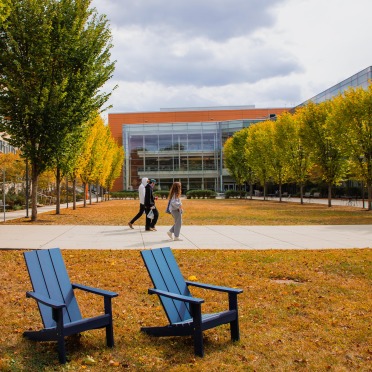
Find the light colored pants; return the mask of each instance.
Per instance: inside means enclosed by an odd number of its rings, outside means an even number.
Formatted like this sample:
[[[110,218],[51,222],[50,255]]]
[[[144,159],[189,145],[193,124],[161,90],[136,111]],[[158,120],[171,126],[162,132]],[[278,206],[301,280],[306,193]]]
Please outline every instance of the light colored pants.
[[[178,210],[171,210],[171,214],[172,214],[174,220],[174,224],[169,231],[174,234],[175,237],[179,237],[180,232],[182,224],[182,213]]]

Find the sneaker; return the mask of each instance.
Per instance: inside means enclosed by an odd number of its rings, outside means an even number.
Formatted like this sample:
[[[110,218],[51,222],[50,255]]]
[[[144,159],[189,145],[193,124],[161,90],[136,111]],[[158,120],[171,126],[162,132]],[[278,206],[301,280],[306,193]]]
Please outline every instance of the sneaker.
[[[176,237],[175,236],[174,241],[183,241],[183,239],[178,238],[180,237]]]
[[[133,224],[129,222],[128,221],[128,225],[131,229],[135,229],[133,227]]]
[[[156,228],[150,228],[150,231],[157,231]]]
[[[168,231],[167,234],[172,241],[173,239],[172,232]]]

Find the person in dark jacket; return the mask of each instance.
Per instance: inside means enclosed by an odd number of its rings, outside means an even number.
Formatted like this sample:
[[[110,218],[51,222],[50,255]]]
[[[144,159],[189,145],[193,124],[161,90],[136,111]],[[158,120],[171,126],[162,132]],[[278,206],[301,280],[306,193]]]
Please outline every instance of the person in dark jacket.
[[[141,183],[138,189],[140,204],[139,212],[134,216],[128,224],[131,229],[133,229],[133,225],[135,221],[141,217],[145,211],[144,201],[145,195],[145,188],[148,182],[148,178],[144,177],[146,178],[142,178]]]
[[[148,231],[156,231],[155,227],[159,216],[158,210],[156,209],[154,196],[153,195],[153,189],[156,183],[156,179],[150,179],[147,184],[145,188],[145,197],[144,201],[146,217],[146,225],[145,230]],[[152,210],[154,215],[152,220],[146,216],[149,214],[150,210]]]

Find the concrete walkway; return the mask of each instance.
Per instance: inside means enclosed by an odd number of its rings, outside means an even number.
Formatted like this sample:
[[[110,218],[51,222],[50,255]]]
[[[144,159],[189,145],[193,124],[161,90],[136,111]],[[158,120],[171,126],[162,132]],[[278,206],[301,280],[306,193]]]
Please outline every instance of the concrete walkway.
[[[88,226],[54,225],[32,226],[22,225],[0,225],[0,249],[29,249],[59,247],[63,249],[144,249],[168,246],[174,249],[309,249],[372,248],[372,229],[371,225],[333,226],[212,226],[183,226],[181,232],[182,241],[171,241],[166,234],[169,227],[159,226],[157,232],[146,232],[143,227],[137,227],[133,230],[126,226]]]
[[[32,249],[58,247],[62,249],[145,249],[168,246],[174,249],[312,249],[372,248],[372,225],[317,225],[295,226],[227,226],[216,225],[202,226],[183,226],[181,232],[182,241],[171,241],[166,234],[170,226],[158,226],[156,232],[146,232],[143,226],[135,225],[133,230],[126,226],[98,226],[52,225],[10,225],[5,224],[0,225],[0,249]],[[24,211],[6,212],[7,220],[26,216]],[[55,206],[37,208],[39,213],[54,210]],[[65,208],[66,204],[60,207]]]

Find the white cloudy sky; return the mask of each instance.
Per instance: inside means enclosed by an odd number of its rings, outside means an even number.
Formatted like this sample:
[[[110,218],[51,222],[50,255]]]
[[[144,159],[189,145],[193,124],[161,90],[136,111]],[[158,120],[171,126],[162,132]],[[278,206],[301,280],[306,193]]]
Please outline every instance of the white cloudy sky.
[[[112,59],[117,61],[114,77],[105,88],[106,91],[118,85],[109,102],[113,107],[109,112],[157,111],[162,108],[197,107],[253,104],[257,107],[291,107],[298,104],[372,64],[372,51],[370,38],[372,34],[372,0],[93,0],[92,4],[99,12],[107,15],[113,35]]]

